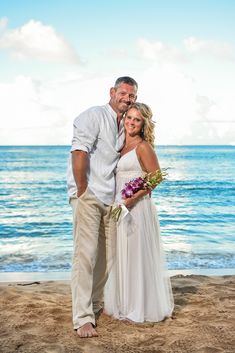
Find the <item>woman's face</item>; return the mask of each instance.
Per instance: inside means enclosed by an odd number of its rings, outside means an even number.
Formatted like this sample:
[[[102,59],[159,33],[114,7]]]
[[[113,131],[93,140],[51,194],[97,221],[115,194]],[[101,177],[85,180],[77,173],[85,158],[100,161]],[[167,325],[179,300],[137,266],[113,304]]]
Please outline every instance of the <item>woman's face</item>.
[[[125,117],[124,124],[125,129],[126,133],[132,136],[140,135],[140,133],[144,124],[144,121],[142,117],[140,112],[136,109],[135,108],[131,108],[127,113]]]

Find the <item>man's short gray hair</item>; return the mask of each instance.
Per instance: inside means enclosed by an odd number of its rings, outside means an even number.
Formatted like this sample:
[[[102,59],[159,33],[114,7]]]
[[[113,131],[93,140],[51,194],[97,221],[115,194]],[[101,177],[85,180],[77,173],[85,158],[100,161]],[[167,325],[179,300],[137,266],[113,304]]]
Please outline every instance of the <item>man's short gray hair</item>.
[[[124,83],[132,86],[136,86],[137,90],[138,89],[138,85],[136,81],[132,78],[127,76],[122,76],[124,77],[119,77],[115,82],[115,86],[113,87],[117,87],[122,83]]]

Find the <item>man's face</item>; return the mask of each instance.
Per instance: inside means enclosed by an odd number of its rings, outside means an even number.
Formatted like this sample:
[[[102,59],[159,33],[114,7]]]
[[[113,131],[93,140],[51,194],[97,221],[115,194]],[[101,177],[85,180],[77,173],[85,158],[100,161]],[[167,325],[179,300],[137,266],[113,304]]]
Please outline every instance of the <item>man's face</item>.
[[[129,106],[135,102],[137,97],[137,87],[125,83],[121,83],[118,87],[114,88],[116,87],[111,88],[110,93],[110,104],[115,112],[119,115],[120,115],[124,114],[127,110]]]

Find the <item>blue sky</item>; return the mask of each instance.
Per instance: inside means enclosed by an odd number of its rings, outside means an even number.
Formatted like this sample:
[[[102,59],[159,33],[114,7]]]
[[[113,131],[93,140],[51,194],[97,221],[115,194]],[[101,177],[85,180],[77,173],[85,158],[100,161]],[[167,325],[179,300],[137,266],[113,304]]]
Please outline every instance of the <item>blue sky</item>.
[[[119,75],[132,75],[139,83],[138,100],[149,104],[154,112],[156,123],[156,142],[160,144],[235,144],[235,109],[234,105],[235,85],[235,1],[196,1],[158,0],[139,2],[121,0],[117,2],[99,1],[93,3],[89,1],[15,1],[10,0],[0,3],[0,63],[1,67],[0,84],[0,144],[70,144],[71,140],[73,119],[83,110],[93,105],[106,103],[109,98],[109,89]]]

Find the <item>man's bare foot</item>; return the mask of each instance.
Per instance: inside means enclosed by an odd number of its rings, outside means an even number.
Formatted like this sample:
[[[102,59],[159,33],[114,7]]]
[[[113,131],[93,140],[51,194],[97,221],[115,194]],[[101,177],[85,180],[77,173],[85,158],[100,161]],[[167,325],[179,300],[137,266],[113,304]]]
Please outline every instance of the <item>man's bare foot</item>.
[[[97,337],[98,335],[97,331],[94,328],[92,324],[93,323],[87,323],[85,324],[76,330],[77,331],[77,335],[82,338],[84,338]]]

